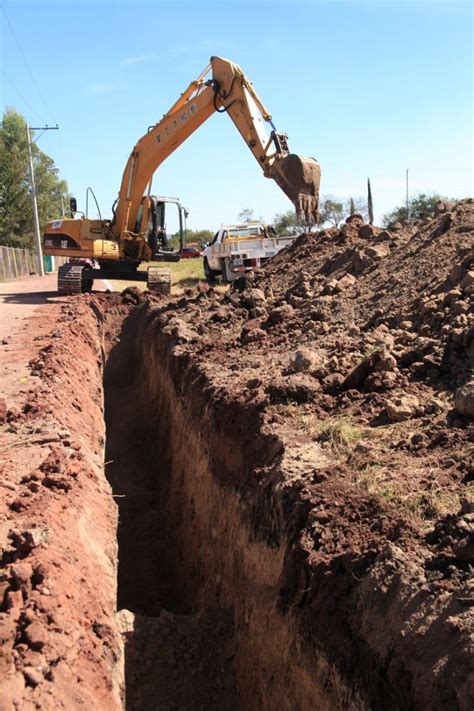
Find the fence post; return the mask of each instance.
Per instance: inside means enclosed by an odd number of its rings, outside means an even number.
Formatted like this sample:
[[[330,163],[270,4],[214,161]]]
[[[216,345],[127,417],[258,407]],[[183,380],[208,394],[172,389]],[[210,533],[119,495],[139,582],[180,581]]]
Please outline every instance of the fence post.
[[[29,249],[0,246],[0,278],[8,279],[26,276],[38,273],[36,255]]]
[[[8,257],[9,277],[12,278],[14,278],[14,273],[12,257],[10,248],[9,250],[8,248],[8,253],[7,251]]]

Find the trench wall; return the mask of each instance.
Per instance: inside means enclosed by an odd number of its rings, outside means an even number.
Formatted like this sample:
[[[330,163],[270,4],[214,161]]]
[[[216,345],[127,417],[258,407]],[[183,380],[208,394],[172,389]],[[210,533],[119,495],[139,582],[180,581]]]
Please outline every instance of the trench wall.
[[[368,525],[388,528],[383,548],[355,548],[333,558],[317,555],[317,540],[311,532],[315,486],[308,496],[308,478],[315,480],[314,459],[306,460],[294,441],[289,444],[265,420],[261,403],[246,401],[218,382],[204,360],[194,359],[188,341],[155,310],[137,309],[133,350],[134,393],[150,457],[151,475],[161,499],[160,515],[173,540],[168,572],[179,597],[179,609],[188,612],[212,608],[232,609],[234,624],[234,664],[244,709],[362,709],[371,708],[400,709],[468,707],[464,701],[465,687],[454,665],[454,656],[446,652],[457,644],[451,632],[458,606],[456,599],[433,599],[425,583],[422,547],[409,555],[398,544],[400,519],[388,520],[386,512],[345,486],[329,488],[331,506],[348,510],[343,525],[361,535],[358,507],[366,507]],[[325,540],[337,533],[331,518],[331,509],[328,505],[320,535]]]
[[[189,613],[202,609],[232,609],[234,629],[234,662],[243,708],[254,709],[330,709],[346,707],[349,697],[351,708],[364,708],[363,703],[356,692],[347,686],[319,649],[316,653],[303,639],[295,612],[282,612],[281,594],[287,574],[285,562],[290,544],[287,534],[298,525],[295,511],[286,521],[284,507],[284,475],[278,469],[283,447],[277,436],[261,433],[258,408],[245,408],[215,393],[202,369],[195,368],[170,337],[160,329],[159,321],[144,311],[127,337],[133,339],[133,407],[150,450],[154,483],[164,504],[160,508],[165,530],[170,532],[173,552],[167,572],[179,594],[174,604]],[[122,358],[115,356],[120,369]]]

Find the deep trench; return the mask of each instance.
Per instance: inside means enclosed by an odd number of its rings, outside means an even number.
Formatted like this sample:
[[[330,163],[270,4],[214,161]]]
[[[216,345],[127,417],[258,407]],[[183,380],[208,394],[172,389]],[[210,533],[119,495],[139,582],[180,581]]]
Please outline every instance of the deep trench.
[[[298,563],[284,533],[285,507],[271,485],[264,491],[255,486],[255,470],[277,460],[281,445],[276,437],[259,433],[258,411],[244,411],[232,401],[210,403],[203,372],[175,353],[175,341],[164,333],[155,317],[137,307],[123,321],[117,338],[117,318],[112,315],[103,330],[105,358],[104,377],[106,438],[105,469],[119,511],[118,542],[119,549],[117,610],[125,632],[125,707],[127,711],[217,709],[331,710],[345,707],[349,692],[335,666],[310,644],[311,632],[300,629],[296,615],[281,612],[282,596],[301,584]],[[289,526],[296,525],[303,508],[297,506]]]
[[[186,572],[177,574],[176,542],[173,528],[167,522],[167,512],[173,444],[159,434],[163,424],[154,416],[150,401],[153,395],[140,379],[146,371],[137,334],[139,314],[133,314],[124,321],[118,342],[110,350],[104,369],[104,392],[106,431],[105,470],[119,511],[117,609],[131,612],[125,649],[125,707],[127,711],[164,709],[240,709],[241,705],[233,663],[233,616],[230,608],[201,607],[191,582],[187,585]]]

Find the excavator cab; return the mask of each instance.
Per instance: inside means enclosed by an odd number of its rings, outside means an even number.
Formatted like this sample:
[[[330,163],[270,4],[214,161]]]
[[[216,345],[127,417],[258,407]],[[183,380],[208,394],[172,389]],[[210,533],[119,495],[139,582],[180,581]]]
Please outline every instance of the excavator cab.
[[[181,253],[185,245],[186,218],[189,212],[180,203],[178,199],[160,196],[149,196],[144,198],[138,210],[135,228],[136,233],[144,232],[146,242],[152,253],[151,261],[179,261]],[[146,224],[142,222],[147,219]]]

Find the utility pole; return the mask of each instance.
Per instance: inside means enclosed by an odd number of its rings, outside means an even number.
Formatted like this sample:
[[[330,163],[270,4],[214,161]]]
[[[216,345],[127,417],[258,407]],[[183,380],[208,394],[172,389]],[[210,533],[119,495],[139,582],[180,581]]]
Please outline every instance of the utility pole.
[[[51,127],[30,127],[27,123],[27,138],[29,161],[30,181],[33,215],[35,240],[37,252],[38,264],[38,273],[40,276],[44,276],[43,260],[38,209],[37,204],[37,200],[33,161],[31,145],[31,131],[39,130],[43,132],[50,130],[58,130],[59,126]]]

